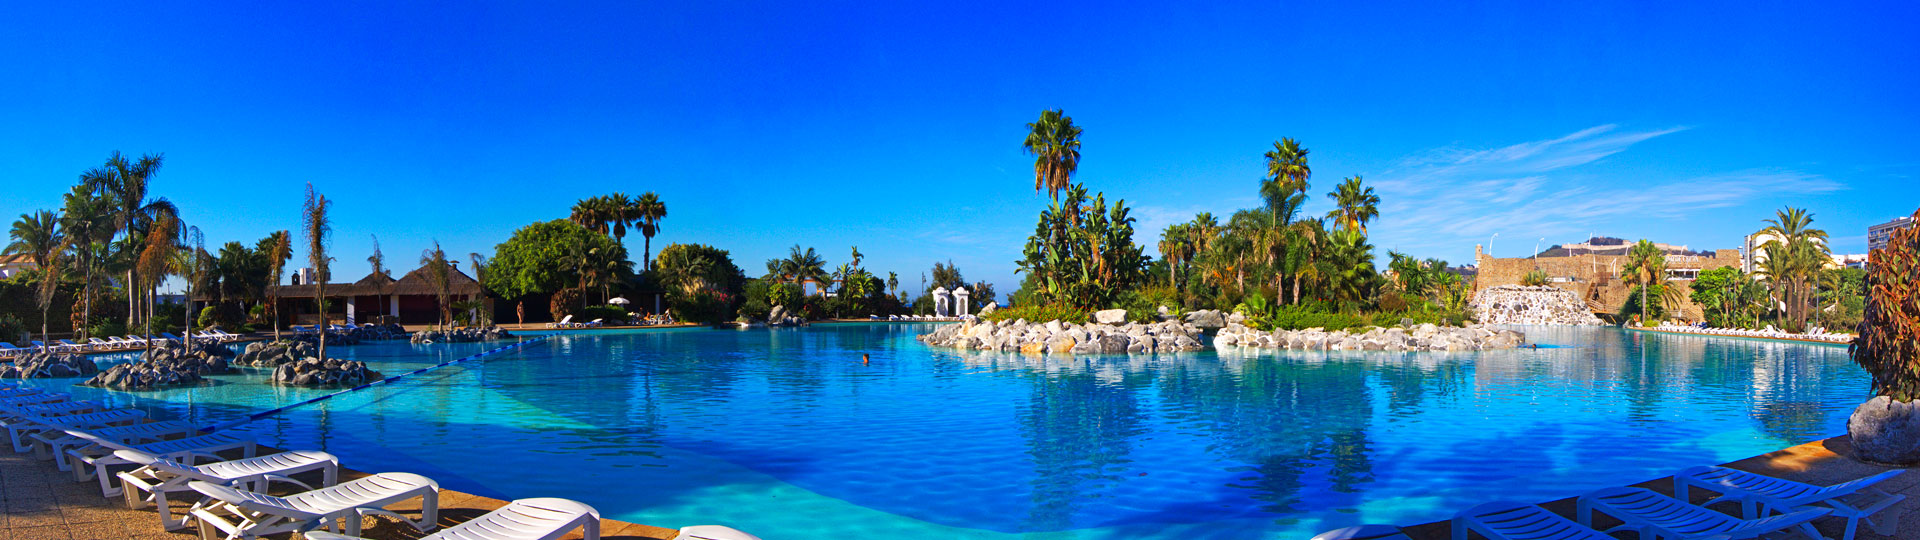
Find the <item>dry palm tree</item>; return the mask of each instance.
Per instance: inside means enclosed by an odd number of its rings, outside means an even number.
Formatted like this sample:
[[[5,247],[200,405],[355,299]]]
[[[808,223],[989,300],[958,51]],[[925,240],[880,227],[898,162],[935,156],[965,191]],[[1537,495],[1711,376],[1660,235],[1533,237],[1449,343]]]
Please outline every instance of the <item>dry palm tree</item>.
[[[157,296],[158,286],[170,272],[170,263],[177,255],[179,238],[181,234],[179,220],[174,215],[166,215],[155,221],[148,231],[144,247],[135,265],[135,269],[145,283],[149,284],[150,296]],[[147,303],[148,311],[145,321],[145,336],[154,336],[152,324],[156,302]],[[152,349],[152,342],[147,341],[148,349]]]
[[[421,266],[427,270],[426,276],[434,291],[438,307],[441,314],[440,325],[443,329],[451,323],[450,298],[450,265],[445,252],[435,239],[432,249],[423,251],[420,260]]]
[[[491,265],[488,257],[480,253],[470,251],[470,257],[475,281],[481,285],[480,297],[475,299],[482,304],[479,312],[482,316],[480,321],[483,326],[492,326],[492,310],[487,306],[485,282]]]
[[[204,249],[204,236],[197,227],[188,226],[182,236],[184,250],[175,250],[175,257],[170,261],[172,273],[182,276],[185,282],[186,300],[183,307],[185,314],[183,335],[186,335],[185,351],[191,355],[193,342],[192,331],[194,316],[192,310],[194,290],[205,287],[204,282],[210,273],[210,259]]]
[[[1037,156],[1034,167],[1036,193],[1045,190],[1053,200],[1058,200],[1058,193],[1071,185],[1071,177],[1076,172],[1080,156],[1080,136],[1082,131],[1061,109],[1044,110],[1035,122],[1027,124],[1029,132],[1022,145],[1027,154]]]
[[[1358,230],[1363,234],[1367,232],[1366,222],[1378,216],[1379,197],[1373,194],[1372,187],[1362,187],[1362,178],[1358,175],[1348,178],[1334,191],[1326,194],[1335,201],[1337,208],[1329,212],[1327,217],[1334,219],[1337,227],[1350,230]]]
[[[643,255],[644,268],[651,270],[653,266],[650,247],[651,238],[659,232],[660,222],[667,215],[667,208],[656,193],[649,191],[641,195],[632,205],[632,217],[645,239]]]
[[[306,232],[309,263],[314,271],[315,301],[320,317],[317,347],[318,358],[324,360],[326,356],[326,339],[328,326],[326,286],[330,279],[330,265],[332,258],[327,255],[331,227],[328,215],[330,203],[323,195],[317,193],[309,181],[307,188],[307,195],[303,208],[303,220]]]

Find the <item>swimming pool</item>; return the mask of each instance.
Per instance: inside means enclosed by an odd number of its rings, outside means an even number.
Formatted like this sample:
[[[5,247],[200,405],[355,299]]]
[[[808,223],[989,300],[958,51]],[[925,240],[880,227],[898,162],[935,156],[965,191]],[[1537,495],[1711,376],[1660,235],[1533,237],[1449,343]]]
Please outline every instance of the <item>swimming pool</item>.
[[[1522,327],[1532,341],[1559,347],[1470,353],[1307,352],[1270,351],[1058,358],[929,349],[912,339],[930,325],[819,325],[805,329],[612,331],[569,335],[301,408],[238,428],[280,448],[323,448],[361,471],[403,470],[431,476],[445,487],[505,499],[554,495],[588,502],[610,518],[671,527],[718,522],[773,539],[855,536],[989,538],[1299,537],[1352,523],[1423,523],[1490,499],[1544,500],[1667,475],[1686,466],[1725,462],[1844,432],[1845,415],[1868,395],[1867,378],[1838,347],[1693,336],[1634,334],[1611,328]],[[149,408],[157,415],[212,425],[325,392],[267,386],[263,370],[216,378],[216,385],[137,394],[68,386],[77,380],[30,381],[84,396]],[[499,345],[371,343],[329,351],[366,362],[391,375]]]

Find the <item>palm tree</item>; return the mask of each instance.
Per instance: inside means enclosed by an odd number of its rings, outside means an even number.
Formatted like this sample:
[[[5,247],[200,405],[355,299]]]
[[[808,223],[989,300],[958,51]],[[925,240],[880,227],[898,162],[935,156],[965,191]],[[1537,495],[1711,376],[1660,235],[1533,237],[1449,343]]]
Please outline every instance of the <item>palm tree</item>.
[[[1267,178],[1262,181],[1260,191],[1268,209],[1282,219],[1282,225],[1291,223],[1298,208],[1304,202],[1311,170],[1307,158],[1309,150],[1302,148],[1296,140],[1288,138],[1273,143],[1274,149],[1265,153],[1267,161]]]
[[[1036,193],[1044,189],[1052,199],[1058,201],[1058,193],[1071,185],[1071,177],[1076,172],[1080,155],[1080,137],[1082,130],[1060,109],[1043,110],[1036,122],[1027,124],[1029,132],[1022,145],[1024,151],[1037,157],[1034,167]]]
[[[1642,324],[1645,324],[1646,316],[1654,312],[1649,303],[1648,291],[1654,286],[1664,284],[1666,271],[1665,253],[1647,239],[1641,239],[1627,252],[1625,264],[1622,268],[1622,281],[1629,285],[1638,286],[1641,291],[1640,312]]]
[[[488,307],[489,302],[486,298],[486,290],[484,284],[491,265],[488,256],[475,252],[470,252],[470,259],[474,273],[474,280],[482,285],[480,296],[474,299],[479,303],[480,307],[478,311],[481,315],[479,323],[485,326],[492,326],[492,311]]]
[[[156,302],[152,300],[157,294],[159,285],[170,272],[172,260],[177,256],[179,239],[181,234],[180,222],[175,215],[163,215],[148,230],[144,248],[135,264],[135,268],[149,288],[149,300],[147,307],[145,335],[150,336],[154,335],[152,325]],[[152,342],[147,341],[148,349],[152,349]]]
[[[114,151],[103,166],[84,172],[80,178],[83,185],[105,197],[112,214],[113,226],[116,233],[124,233],[122,250],[130,254],[140,252],[138,243],[144,239],[146,228],[163,215],[177,215],[177,208],[165,198],[148,200],[148,182],[163,163],[163,155],[144,155],[136,161],[130,160],[118,151]],[[137,295],[132,292],[138,289],[133,269],[130,264],[126,271],[129,313],[129,327],[133,326],[138,310],[133,306]]]
[[[83,184],[75,186],[65,198],[63,211],[61,215],[61,228],[65,231],[64,240],[58,250],[71,251],[78,255],[83,278],[83,313],[80,324],[74,330],[77,337],[86,338],[86,326],[91,323],[91,310],[95,284],[99,282],[95,264],[99,256],[99,245],[110,241],[116,230],[113,224],[113,213],[106,200],[96,195]]]
[[[56,249],[61,245],[62,237],[58,216],[52,211],[40,210],[30,214],[22,214],[12,225],[10,233],[11,241],[0,254],[9,255],[25,254],[33,261],[36,267],[44,269],[50,265]]]
[[[267,258],[268,272],[271,280],[267,292],[273,319],[273,327],[276,342],[280,337],[280,328],[278,316],[278,299],[274,287],[280,284],[283,271],[291,256],[291,240],[290,231],[280,230],[270,234],[267,248],[263,254]],[[374,263],[377,271],[382,269],[383,257],[378,255],[379,251],[376,238],[375,257],[369,257],[381,261]]]
[[[1785,315],[1793,322],[1792,329],[1797,330],[1804,326],[1807,316],[1808,306],[1812,301],[1809,289],[1813,279],[1828,260],[1827,233],[1823,230],[1811,228],[1812,214],[1802,209],[1787,207],[1777,212],[1775,218],[1764,220],[1768,225],[1757,233],[1774,236],[1762,248],[1767,254],[1769,264],[1777,257],[1786,260],[1769,266],[1768,278],[1781,292],[1786,309]]]
[[[1327,217],[1335,220],[1336,226],[1340,228],[1359,231],[1363,234],[1367,232],[1366,222],[1379,215],[1378,211],[1379,197],[1375,196],[1371,187],[1363,187],[1361,176],[1348,177],[1335,191],[1326,194],[1335,201],[1337,208],[1328,213]]]
[[[328,213],[330,203],[324,196],[317,193],[309,181],[307,188],[307,196],[303,208],[303,219],[306,230],[309,263],[315,273],[314,279],[316,306],[320,315],[320,329],[328,326],[326,286],[330,278],[329,266],[332,260],[327,253],[331,229]],[[326,331],[317,332],[318,339],[317,354],[320,359],[326,359]]]
[[[603,218],[607,220],[611,235],[615,238],[617,242],[622,242],[627,231],[627,225],[634,220],[634,201],[622,192],[616,192],[604,198]]]
[[[435,239],[432,249],[424,250],[420,258],[420,263],[422,267],[427,269],[428,282],[433,288],[441,316],[440,325],[443,329],[450,324],[451,315],[450,306],[450,264],[443,249]]]
[[[1185,251],[1188,245],[1185,228],[1180,224],[1172,224],[1165,229],[1157,246],[1162,257],[1167,262],[1169,271],[1169,286],[1178,290],[1178,277],[1180,266],[1185,260]]]
[[[659,222],[667,215],[667,208],[656,193],[650,191],[642,194],[633,204],[633,218],[638,226],[645,240],[643,255],[646,269],[651,270],[654,266],[651,258],[650,241],[659,231]]]
[[[607,200],[605,196],[596,196],[578,201],[570,210],[569,220],[600,234],[611,234],[608,225],[610,221]]]
[[[204,236],[197,227],[188,226],[182,237],[186,250],[176,250],[174,258],[170,262],[172,273],[183,276],[186,286],[185,318],[183,334],[188,336],[185,345],[185,352],[192,354],[192,328],[195,318],[192,310],[194,290],[206,287],[205,281],[210,273],[210,259],[204,249]]]
[[[811,246],[803,251],[797,243],[790,250],[790,254],[787,258],[770,261],[769,266],[770,270],[777,270],[778,280],[802,285],[809,280],[818,284],[830,279],[825,269],[826,263]],[[824,292],[824,286],[817,288],[817,292]]]

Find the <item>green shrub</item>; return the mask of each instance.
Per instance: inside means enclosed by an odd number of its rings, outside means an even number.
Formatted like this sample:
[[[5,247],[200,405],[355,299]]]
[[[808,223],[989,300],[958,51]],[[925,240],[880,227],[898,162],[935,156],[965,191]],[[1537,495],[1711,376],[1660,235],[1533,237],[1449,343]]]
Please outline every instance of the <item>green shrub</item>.
[[[627,311],[624,307],[615,305],[597,305],[584,308],[576,318],[576,322],[586,322],[599,319],[609,324],[628,320]]]
[[[1024,319],[1031,322],[1042,322],[1058,320],[1064,323],[1083,324],[1089,320],[1089,315],[1087,311],[1065,306],[1056,305],[1038,306],[1025,306],[997,309],[993,312],[982,317],[985,320],[997,322]]]
[[[1547,284],[1549,277],[1543,270],[1535,269],[1523,275],[1520,281],[1520,285],[1531,286],[1539,286]]]
[[[128,333],[124,321],[115,319],[111,319],[100,317],[95,317],[92,324],[88,326],[88,336],[104,338],[112,336],[122,336]]]
[[[1896,233],[1885,248],[1875,251],[1867,280],[1869,290],[1864,308],[1864,319],[1856,329],[1856,339],[1850,344],[1849,352],[1853,361],[1871,374],[1871,385],[1874,392],[1900,402],[1911,402],[1920,398],[1920,228],[1908,228]]]
[[[9,313],[0,315],[0,341],[19,343],[29,341],[26,337],[29,331],[24,322],[18,316]]]
[[[1267,320],[1268,330],[1274,329],[1295,330],[1318,327],[1329,331],[1347,329],[1361,328],[1369,325],[1359,317],[1343,313],[1319,311],[1303,306],[1284,306],[1270,312]]]
[[[690,296],[682,295],[672,301],[671,306],[672,313],[676,320],[706,324],[715,324],[726,322],[731,316],[729,306],[717,295],[708,291],[700,291]]]
[[[198,315],[195,322],[196,327],[201,328],[208,328],[218,323],[219,314],[217,308],[213,306],[207,306],[202,309]]]

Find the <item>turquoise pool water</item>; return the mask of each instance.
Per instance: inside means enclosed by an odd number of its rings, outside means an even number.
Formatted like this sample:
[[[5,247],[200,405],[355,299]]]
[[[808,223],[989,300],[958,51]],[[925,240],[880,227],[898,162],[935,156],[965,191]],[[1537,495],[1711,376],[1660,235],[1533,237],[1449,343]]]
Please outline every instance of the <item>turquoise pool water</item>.
[[[928,349],[912,339],[928,325],[841,325],[752,331],[686,330],[569,335],[302,408],[238,428],[275,447],[325,449],[362,471],[401,470],[429,475],[447,487],[505,499],[554,495],[585,501],[612,518],[670,527],[718,522],[774,539],[849,537],[928,538],[1295,538],[1359,522],[1412,523],[1444,519],[1454,511],[1491,499],[1544,500],[1666,475],[1686,466],[1725,462],[1844,432],[1845,416],[1867,393],[1867,376],[1847,361],[1844,348],[1706,337],[1633,334],[1610,328],[1522,328],[1545,349],[1465,353],[1262,352],[1047,358]],[[69,387],[75,380],[31,381],[87,397],[146,407],[156,415],[214,424],[323,393],[264,385],[264,370],[219,378],[213,386],[138,394]],[[492,348],[498,344],[417,345],[380,343],[331,349],[393,374]]]

